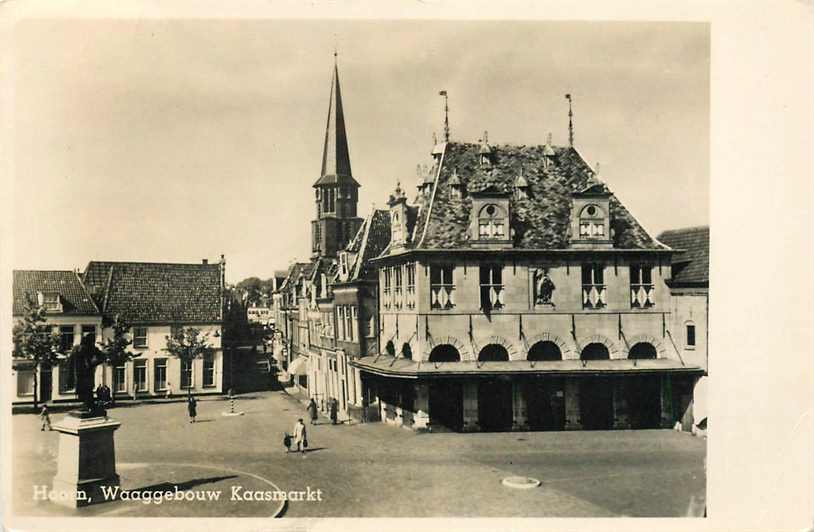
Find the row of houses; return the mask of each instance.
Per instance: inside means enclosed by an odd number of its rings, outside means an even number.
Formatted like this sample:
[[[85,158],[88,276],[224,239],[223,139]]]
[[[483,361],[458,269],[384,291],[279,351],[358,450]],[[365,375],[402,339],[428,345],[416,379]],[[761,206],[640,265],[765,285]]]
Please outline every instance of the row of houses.
[[[433,145],[427,165],[420,165],[414,199],[398,184],[384,209],[374,209],[364,219],[356,214],[359,184],[352,176],[338,74],[335,65],[320,178],[314,183],[315,217],[311,223],[312,255],[309,261],[294,263],[273,299],[277,335],[273,351],[289,380],[325,408],[335,398],[342,419],[363,415],[418,430],[491,431],[673,427],[677,421],[687,429],[704,417],[703,394],[707,366],[708,228],[669,231],[653,239],[572,145],[556,146],[550,141],[534,146],[489,143],[487,133],[477,142],[444,141]]]
[[[130,326],[131,350],[138,356],[115,368],[101,364],[96,370],[95,381],[108,386],[115,397],[137,399],[182,394],[221,394],[232,388],[245,388],[272,370],[258,363],[257,348],[235,335],[240,324],[227,318],[231,308],[225,282],[225,258],[215,263],[182,264],[90,261],[84,271],[14,270],[13,275],[13,319],[22,319],[27,297],[45,308],[47,323],[60,338],[60,351],[66,353],[88,335],[96,339],[112,338],[112,322],[117,316]],[[68,362],[36,369],[29,360],[14,356],[12,368],[16,390],[14,404],[33,402],[36,378],[40,401],[72,401],[76,399],[76,374]],[[166,337],[179,327],[195,327],[206,336],[212,352],[188,364],[169,355],[166,349]],[[232,343],[224,342],[224,334],[231,332]]]

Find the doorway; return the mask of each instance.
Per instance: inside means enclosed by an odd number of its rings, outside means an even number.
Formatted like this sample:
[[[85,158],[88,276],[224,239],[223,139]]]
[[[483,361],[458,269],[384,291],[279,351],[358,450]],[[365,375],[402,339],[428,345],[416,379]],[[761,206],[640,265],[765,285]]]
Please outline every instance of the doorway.
[[[613,428],[613,390],[611,380],[606,378],[592,378],[583,380],[580,384],[580,415],[583,430],[608,430]]]
[[[541,431],[555,431],[564,430],[565,424],[564,384],[562,379],[539,379],[527,382],[524,387],[527,409],[527,417],[530,430]]]
[[[495,378],[491,378],[480,382],[478,389],[478,419],[482,431],[495,432],[511,430],[513,421],[512,396],[512,381]]]
[[[461,382],[444,380],[431,383],[429,389],[429,406],[430,426],[434,432],[453,431],[458,432],[462,430],[463,424],[463,391]]]
[[[51,366],[45,364],[41,367],[40,374],[40,384],[39,393],[41,402],[46,402],[51,400],[52,396],[52,370]],[[36,373],[33,377],[36,378]]]
[[[625,388],[631,429],[643,429],[660,428],[661,422],[661,393],[660,378],[656,376],[637,376],[626,379]]]

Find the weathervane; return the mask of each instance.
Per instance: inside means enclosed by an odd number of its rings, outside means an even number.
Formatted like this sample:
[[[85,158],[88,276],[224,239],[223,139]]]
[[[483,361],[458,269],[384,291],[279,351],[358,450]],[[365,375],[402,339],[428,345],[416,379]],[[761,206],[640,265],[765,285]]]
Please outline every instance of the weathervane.
[[[573,148],[574,142],[573,117],[572,106],[572,98],[570,92],[564,96],[569,101],[569,111],[568,115],[569,119],[569,146]]]

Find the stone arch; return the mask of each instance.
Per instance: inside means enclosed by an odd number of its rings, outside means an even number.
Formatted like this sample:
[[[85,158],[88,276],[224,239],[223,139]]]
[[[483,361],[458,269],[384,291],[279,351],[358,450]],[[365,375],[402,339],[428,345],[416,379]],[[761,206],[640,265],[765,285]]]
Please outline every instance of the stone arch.
[[[430,346],[430,354],[434,348],[440,345],[448,344],[454,347],[459,352],[461,361],[474,360],[471,350],[467,348],[467,346],[457,338],[453,336],[444,336],[433,340]],[[427,355],[427,359],[429,359],[429,352]]]
[[[628,353],[628,358],[637,360],[642,359],[657,359],[657,352],[655,346],[648,342],[638,342],[632,345]]]
[[[608,349],[604,344],[597,342],[592,342],[585,345],[582,350],[581,355],[581,360],[610,360],[610,353]]]
[[[430,362],[456,362],[461,360],[461,356],[460,351],[451,344],[446,343],[435,345],[427,357]]]
[[[477,344],[481,350],[487,345],[493,344],[501,346],[506,349],[509,356],[509,360],[523,360],[524,353],[520,350],[516,349],[512,342],[509,341],[503,337],[495,335],[478,341]]]
[[[579,358],[579,354],[575,352],[573,346],[558,336],[549,332],[545,332],[528,338],[527,343],[530,347],[539,342],[548,341],[555,343],[559,348],[563,359]]]
[[[508,350],[502,345],[495,343],[484,344],[478,355],[478,360],[482,362],[485,361],[510,361],[510,356]]]
[[[626,353],[621,353],[616,344],[607,337],[603,335],[596,334],[588,337],[582,338],[579,340],[580,351],[579,355],[581,356],[584,349],[588,344],[595,343],[603,344],[607,349],[611,359],[623,358]]]
[[[549,340],[543,340],[533,344],[530,349],[527,358],[530,361],[547,361],[562,360],[562,351],[556,343]]]
[[[663,342],[651,335],[642,334],[633,336],[628,339],[628,344],[631,348],[639,343],[648,343],[653,345],[656,350],[656,358],[666,358],[666,348]],[[627,354],[629,358],[629,352]]]

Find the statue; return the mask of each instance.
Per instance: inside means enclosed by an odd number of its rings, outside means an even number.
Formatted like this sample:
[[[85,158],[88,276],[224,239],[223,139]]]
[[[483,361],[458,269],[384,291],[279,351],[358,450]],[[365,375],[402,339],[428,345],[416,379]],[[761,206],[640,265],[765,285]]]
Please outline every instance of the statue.
[[[535,304],[545,304],[554,306],[554,304],[551,300],[555,286],[548,274],[548,269],[538,269],[535,273],[535,281],[536,293]]]
[[[76,392],[82,406],[79,411],[93,415],[104,416],[106,413],[102,405],[95,401],[93,389],[95,368],[104,361],[104,355],[95,345],[93,335],[84,335],[81,340],[80,345],[74,347],[69,356],[70,362],[75,372],[76,378]]]

